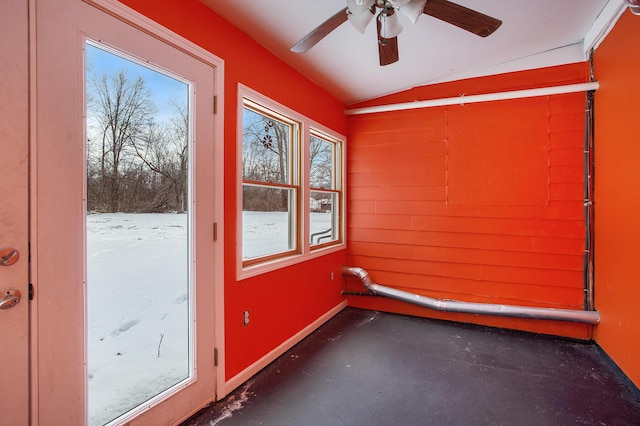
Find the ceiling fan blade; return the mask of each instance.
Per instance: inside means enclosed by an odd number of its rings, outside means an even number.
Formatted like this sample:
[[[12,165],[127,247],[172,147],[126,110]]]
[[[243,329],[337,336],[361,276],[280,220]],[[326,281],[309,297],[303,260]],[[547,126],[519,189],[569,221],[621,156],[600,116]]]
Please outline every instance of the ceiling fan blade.
[[[380,66],[385,66],[397,62],[399,59],[398,44],[397,37],[387,39],[380,36],[381,28],[381,23],[379,19],[376,19],[377,25],[377,31],[379,54],[379,58]]]
[[[428,0],[423,10],[424,13],[463,29],[482,37],[486,37],[490,35],[501,26],[502,21],[465,7],[451,2],[447,0]]]
[[[348,20],[347,12],[348,8],[346,7],[335,14],[309,33],[289,49],[295,53],[302,53],[306,52],[310,49],[339,26]]]

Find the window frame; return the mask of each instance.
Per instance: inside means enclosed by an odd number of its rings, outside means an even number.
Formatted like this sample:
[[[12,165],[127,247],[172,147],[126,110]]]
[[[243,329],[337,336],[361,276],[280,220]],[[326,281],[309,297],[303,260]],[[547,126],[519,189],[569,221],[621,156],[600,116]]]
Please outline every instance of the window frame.
[[[258,264],[301,253],[301,245],[298,236],[301,211],[301,191],[302,183],[300,177],[300,170],[301,122],[268,106],[245,97],[242,102],[242,127],[244,131],[244,110],[247,109],[276,121],[283,123],[288,126],[290,132],[287,143],[287,147],[286,181],[274,182],[266,180],[258,180],[246,179],[242,175],[241,190],[238,196],[244,200],[244,186],[249,186],[279,190],[293,191],[293,198],[288,200],[289,228],[289,249],[276,253],[271,253],[242,261],[245,268]],[[241,163],[243,158],[243,132],[239,135],[240,141],[240,150]]]
[[[311,164],[307,169],[307,177],[309,181],[308,189],[310,198],[311,193],[318,192],[334,194],[337,200],[337,209],[332,209],[331,213],[337,225],[337,229],[332,232],[331,236],[336,238],[324,243],[313,244],[311,237],[311,232],[306,233],[311,252],[340,243],[343,239],[342,234],[343,230],[341,225],[343,221],[342,208],[344,202],[343,195],[343,176],[342,171],[344,167],[342,160],[344,153],[344,141],[327,134],[311,126],[309,137],[308,150],[310,150],[312,136],[332,145],[332,151],[331,188],[312,187],[310,180]],[[311,222],[310,217],[311,210],[309,207],[309,222]]]
[[[236,189],[237,198],[236,209],[236,259],[237,280],[241,280],[329,254],[346,248],[345,197],[345,187],[346,137],[244,85],[238,83],[236,163],[237,168]],[[287,121],[298,123],[299,137],[293,136],[291,175],[292,182],[297,184],[296,211],[293,216],[296,223],[289,225],[295,227],[295,236],[291,239],[296,241],[297,249],[287,251],[246,260],[243,259],[243,188],[245,184],[255,184],[260,182],[244,180],[242,167],[243,157],[243,111],[246,106],[255,111],[263,111],[278,119],[283,118]],[[310,245],[310,145],[312,135],[336,144],[333,162],[334,188],[326,191],[337,193],[339,207],[336,213],[337,229],[337,238],[329,242],[315,245]]]

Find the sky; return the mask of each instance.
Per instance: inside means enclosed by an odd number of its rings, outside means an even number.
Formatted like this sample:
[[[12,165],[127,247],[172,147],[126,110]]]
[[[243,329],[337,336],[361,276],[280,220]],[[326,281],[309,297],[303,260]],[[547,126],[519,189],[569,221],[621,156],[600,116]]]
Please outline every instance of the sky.
[[[187,99],[188,92],[188,84],[184,82],[155,70],[119,56],[106,50],[101,49],[92,43],[87,43],[86,48],[86,58],[88,73],[91,72],[97,75],[105,74],[114,74],[123,69],[127,69],[127,75],[133,80],[139,76],[143,78],[146,86],[151,92],[153,101],[156,105],[158,111],[157,115],[158,121],[163,121],[163,118],[169,115],[171,110],[170,103],[173,99],[180,100]]]

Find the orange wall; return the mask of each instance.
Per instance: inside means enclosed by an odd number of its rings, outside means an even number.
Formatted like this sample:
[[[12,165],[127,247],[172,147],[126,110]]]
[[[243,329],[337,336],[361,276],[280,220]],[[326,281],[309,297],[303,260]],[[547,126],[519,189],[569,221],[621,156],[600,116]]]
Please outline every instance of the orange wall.
[[[122,2],[213,53],[224,60],[225,84],[224,112],[225,116],[225,290],[225,376],[229,380],[342,301],[340,293],[343,284],[340,273],[346,255],[343,251],[281,270],[236,282],[236,163],[236,134],[237,84],[241,83],[306,116],[342,134],[346,134],[346,123],[341,102],[278,59],[261,46],[196,0],[122,0]],[[246,327],[242,325],[244,309],[251,312],[251,323]],[[334,271],[335,281],[329,281],[329,271]]]
[[[585,232],[583,201],[583,158],[585,93],[550,96],[355,116],[349,117],[348,174],[348,264],[365,268],[375,282],[433,297],[469,301],[577,309],[584,308],[583,263]],[[581,83],[588,80],[587,64],[573,65],[469,80],[415,89],[366,104],[410,101],[432,97],[509,90],[555,84]],[[352,296],[349,305],[585,338],[589,337],[590,329],[587,325],[440,313],[381,298]],[[350,290],[363,290],[359,282],[350,278],[346,283]]]
[[[640,130],[636,115],[640,98],[640,89],[637,78],[640,67],[640,57],[637,44],[640,39],[640,18],[626,11],[608,36],[595,52],[595,75],[601,86],[595,97],[595,280],[596,308],[601,312],[602,320],[595,333],[595,339],[635,383],[640,387],[640,285],[636,268],[640,262],[638,244],[640,237]]]

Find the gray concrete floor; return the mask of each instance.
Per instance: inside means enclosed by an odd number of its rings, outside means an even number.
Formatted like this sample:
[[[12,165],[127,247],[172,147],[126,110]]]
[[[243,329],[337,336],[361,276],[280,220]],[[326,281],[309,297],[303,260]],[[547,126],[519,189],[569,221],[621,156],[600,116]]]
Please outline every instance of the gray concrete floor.
[[[492,328],[347,308],[323,326],[224,399],[211,405],[183,424],[187,426],[204,425],[297,425],[596,425],[640,425],[640,394],[595,344]]]

